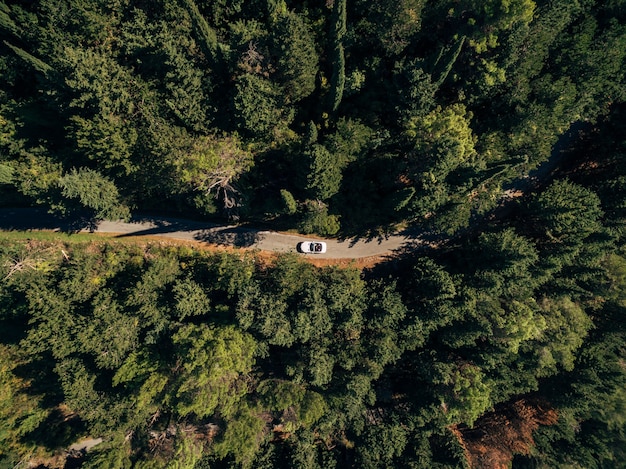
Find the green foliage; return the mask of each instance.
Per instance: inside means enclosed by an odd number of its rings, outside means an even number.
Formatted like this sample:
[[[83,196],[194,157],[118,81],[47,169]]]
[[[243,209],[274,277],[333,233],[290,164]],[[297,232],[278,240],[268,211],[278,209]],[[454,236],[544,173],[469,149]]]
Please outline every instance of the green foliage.
[[[64,65],[67,68],[65,82],[69,105],[75,112],[70,118],[69,137],[75,144],[74,150],[101,165],[108,170],[128,174],[136,170],[132,160],[134,145],[138,138],[136,126],[132,125],[132,116],[137,110],[135,98],[139,91],[133,83],[132,73],[109,55],[98,51],[67,48]]]
[[[178,356],[185,359],[182,372],[177,379],[175,398],[175,407],[178,413],[183,416],[192,413],[199,417],[209,416],[218,409],[223,415],[230,416],[236,411],[238,401],[248,392],[243,375],[250,372],[253,364],[254,344],[252,337],[231,327],[216,328],[203,325],[197,326],[189,324],[181,327],[173,337],[173,342],[178,352]]]
[[[327,136],[325,143],[326,148],[334,155],[335,165],[340,167],[344,164],[359,159],[371,144],[371,140],[375,137],[374,132],[371,128],[357,120],[341,118],[336,122],[336,131]]]
[[[5,52],[0,67],[5,82],[0,90],[3,121],[13,130],[3,133],[3,165],[12,166],[15,191],[37,203],[54,204],[54,175],[87,166],[112,179],[130,207],[154,208],[155,200],[166,200],[174,210],[196,210],[198,214],[270,218],[279,211],[254,202],[285,188],[300,200],[319,196],[298,191],[307,185],[298,178],[304,165],[294,164],[295,145],[307,122],[315,121],[318,139],[303,142],[308,149],[319,143],[329,151],[335,164],[313,184],[332,188],[331,213],[342,213],[344,227],[357,230],[428,217],[433,228],[451,233],[467,225],[472,216],[495,206],[501,187],[523,169],[514,162],[523,157],[533,166],[546,159],[559,134],[575,121],[593,121],[610,103],[623,101],[623,26],[614,6],[593,1],[537,3],[530,0],[470,2],[462,8],[452,1],[403,0],[387,5],[340,0],[324,5],[291,5],[281,1],[261,3],[180,1],[162,8],[73,0],[60,5],[46,1],[34,9],[14,4],[2,10]],[[255,167],[240,165],[241,184],[215,198],[179,177],[186,156],[215,136],[231,135],[239,130],[239,148],[255,155]],[[393,157],[385,174],[372,179],[380,160]],[[282,218],[281,222],[296,227],[298,217]],[[348,169],[353,176],[350,181],[336,177]]]
[[[360,467],[368,468],[385,467],[393,467],[394,463],[402,454],[407,444],[407,431],[399,425],[377,425],[368,428],[362,445],[359,445]]]
[[[129,417],[132,423],[139,424],[151,416],[157,415],[164,406],[164,398],[170,378],[163,370],[159,370],[159,363],[155,358],[144,351],[131,352],[112,378],[112,386],[117,387],[121,384],[132,391],[130,399],[132,407]]]
[[[21,441],[23,437],[38,427],[46,418],[49,412],[39,404],[40,398],[29,393],[29,382],[22,379],[15,374],[15,368],[21,364],[15,350],[3,344],[0,347],[0,423],[0,458],[15,457],[15,463],[34,449],[29,445]]]
[[[289,215],[294,215],[297,211],[297,203],[292,194],[288,191],[284,189],[280,189],[280,193],[284,208],[285,213]]]
[[[293,12],[288,12],[277,19],[273,25],[272,32],[275,53],[278,57],[276,66],[280,81],[290,102],[298,101],[312,94],[316,86],[316,75],[318,71],[318,64],[319,58],[316,50],[314,38],[307,25],[300,16]]]
[[[542,234],[555,242],[571,244],[577,244],[591,234],[600,230],[599,220],[602,215],[599,198],[590,190],[565,180],[560,180],[555,182],[543,192],[535,197],[530,203],[527,209],[533,215],[537,228],[544,230]]]
[[[183,436],[176,439],[176,445],[172,461],[167,466],[173,469],[193,469],[196,467],[196,463],[202,458],[204,443],[198,441],[194,436]]]
[[[237,313],[238,319],[243,328],[247,329],[253,326],[271,344],[281,346],[290,346],[293,342],[294,338],[290,322],[285,316],[285,312],[287,307],[286,303],[279,298],[274,298],[270,296],[262,295],[259,287],[255,284],[244,291],[237,307]]]
[[[0,27],[4,30],[13,34],[19,35],[19,28],[14,21],[10,16],[11,11],[10,7],[3,2],[0,6]]]
[[[305,151],[304,156],[306,163],[305,170],[305,175],[306,183],[304,187],[311,198],[322,201],[327,200],[337,193],[341,184],[341,168],[334,156],[323,146],[315,143],[313,146]]]
[[[346,8],[347,0],[337,0],[333,2],[332,16],[330,20],[331,33],[330,31],[332,52],[331,57],[332,73],[330,83],[329,105],[332,112],[336,112],[338,109],[343,97],[346,78],[345,71],[345,52],[343,42],[343,37],[346,32]]]
[[[433,223],[441,230],[451,232],[467,224],[471,213],[471,203],[466,192],[469,188],[463,184],[463,171],[476,163],[477,157],[475,146],[476,139],[470,126],[472,115],[463,105],[456,104],[446,109],[437,108],[424,116],[413,116],[406,123],[406,134],[414,143],[414,147],[409,156],[406,167],[406,178],[417,193],[408,197],[402,192],[397,208],[413,216],[430,216],[435,210],[441,210],[439,216]],[[454,181],[460,180],[460,184]]]
[[[433,383],[445,386],[445,394],[441,401],[441,407],[447,420],[451,422],[462,422],[471,427],[477,418],[492,406],[491,395],[491,387],[480,368],[469,364],[456,365],[439,363],[435,369],[440,376],[434,378]]]
[[[476,244],[472,249],[472,253],[467,261],[476,271],[476,278],[482,288],[488,287],[489,283],[498,281],[490,279],[490,272],[503,279],[497,282],[503,287],[497,292],[512,297],[519,296],[521,291],[530,291],[535,285],[533,267],[539,259],[535,246],[527,239],[519,235],[511,228],[501,232],[480,235]],[[510,281],[512,290],[507,290]]]
[[[103,398],[97,387],[97,375],[91,372],[79,358],[65,358],[57,363],[54,370],[58,376],[63,392],[64,402],[73,412],[77,412],[83,419],[91,424],[94,431],[103,432],[112,431],[120,420],[122,409],[113,402],[108,398]]]
[[[360,13],[365,13],[358,23],[359,33],[372,35],[372,41],[378,42],[387,55],[400,55],[410,44],[412,39],[421,29],[421,14],[426,2],[422,0],[403,0],[391,3],[351,2]]]
[[[20,58],[26,63],[30,65],[34,69],[42,74],[46,75],[52,72],[52,67],[40,59],[34,56],[22,49],[18,47],[13,45],[6,41],[3,41],[6,46],[10,49]]]
[[[120,163],[124,168],[124,172],[129,173],[134,170],[129,162],[132,154],[132,148],[137,140],[137,135],[134,129],[125,124],[119,116],[98,114],[91,119],[85,119],[79,116],[72,116],[72,132],[76,142],[76,148],[87,156],[90,160],[100,162],[105,169],[115,168]]]
[[[420,320],[408,322],[407,329],[401,331],[400,326],[404,321],[407,315],[407,310],[393,284],[389,285],[378,285],[374,284],[370,296],[367,323],[365,329],[367,336],[367,344],[370,354],[370,374],[376,379],[382,371],[388,364],[396,362],[400,358],[405,342],[411,348],[421,344],[423,339]]]
[[[485,23],[498,30],[506,31],[516,24],[527,24],[532,21],[534,12],[537,4],[532,0],[519,0],[509,1],[493,0],[495,1],[478,2],[480,1],[472,2],[472,6],[475,12]],[[470,45],[478,52],[482,52],[497,45],[497,37],[494,33],[490,33],[477,40],[471,40]]]
[[[302,220],[299,225],[299,230],[305,234],[316,233],[323,236],[333,236],[339,231],[340,227],[339,218],[335,215],[329,214],[326,205],[319,201],[307,201],[305,204],[305,212]]]
[[[99,447],[91,450],[83,463],[82,467],[97,469],[95,468],[112,469],[130,469],[132,466],[132,462],[129,455],[129,448],[121,448],[114,447],[107,450]]]
[[[399,64],[395,71],[395,80],[400,100],[399,111],[410,116],[416,115],[422,116],[431,111],[435,104],[435,94],[438,88],[431,75],[423,70],[422,65],[419,61],[412,61],[406,64]]]
[[[120,366],[129,352],[135,349],[138,343],[139,327],[137,319],[129,317],[120,311],[121,307],[110,290],[101,290],[93,300],[93,314],[77,335],[77,339],[81,344],[84,351],[93,354],[98,367],[114,369]]]
[[[235,111],[237,128],[248,135],[258,138],[272,140],[280,133],[284,131],[284,127],[290,124],[293,117],[290,109],[281,106],[282,94],[277,86],[269,80],[261,76],[247,73],[238,77],[235,86],[235,93],[233,97],[233,107]]]
[[[119,201],[120,197],[117,189],[113,182],[96,171],[86,168],[81,168],[77,170],[75,168],[69,173],[61,177],[58,182],[61,189],[61,193],[64,198],[77,201],[81,207],[91,210],[95,218],[100,219],[108,219],[112,220],[127,219],[130,215],[128,209]]]
[[[34,149],[30,151],[21,151],[21,157],[14,162],[13,183],[19,192],[28,198],[34,199],[37,203],[46,204],[51,204],[51,197],[50,193],[58,184],[62,171],[61,165],[54,162],[52,158],[43,154],[40,149]]]
[[[204,53],[209,60],[215,62],[217,58],[218,48],[219,45],[217,35],[214,29],[210,27],[206,20],[202,15],[197,6],[194,0],[182,0],[183,4],[188,11],[193,23],[195,31]]]
[[[268,380],[260,383],[256,391],[261,395],[263,407],[280,412],[284,415],[289,415],[289,411],[294,410],[297,417],[296,425],[310,426],[319,420],[327,410],[327,406],[322,396],[316,392],[308,391],[302,386],[289,381]],[[289,424],[290,422],[280,419],[285,423]]]
[[[263,430],[265,423],[253,409],[244,407],[230,422],[218,442],[216,442],[214,450],[217,456],[222,458],[228,455],[232,455],[237,463],[244,467],[250,467],[250,464],[263,440]]]
[[[567,297],[552,300],[546,299],[540,304],[545,320],[546,328],[541,335],[538,348],[535,344],[534,353],[537,357],[542,373],[554,372],[557,367],[561,367],[566,370],[572,370],[575,363],[576,351],[582,346],[584,339],[592,325],[591,320],[580,306],[574,303]]]
[[[333,63],[334,67],[330,85],[331,89],[330,99],[331,103],[331,110],[336,113],[342,100],[344,91],[346,78],[345,77],[345,54],[343,45],[339,44],[335,46],[334,55]],[[338,0],[337,3],[341,3],[341,0]]]
[[[312,121],[307,125],[305,134],[303,140],[303,145],[312,145],[318,142],[318,130],[316,124]]]
[[[401,291],[410,293],[403,298],[403,302],[409,309],[412,318],[417,324],[424,323],[424,328],[427,332],[440,326],[448,324],[459,315],[459,311],[452,302],[457,295],[458,287],[456,281],[445,268],[428,258],[418,258],[413,264],[410,271],[403,280]],[[409,328],[408,332],[412,332]]]
[[[13,181],[13,177],[14,171],[12,167],[8,165],[2,164],[0,164],[0,184],[9,184]]]
[[[196,0],[143,2],[83,0],[0,3],[0,196],[4,203],[39,204],[96,219],[126,217],[130,207],[261,221],[276,228],[372,241],[403,226],[416,239],[371,269],[314,268],[294,254],[273,259],[144,244],[89,242],[73,237],[54,240],[52,234],[4,234],[0,244],[0,465],[63,465],[44,458],[82,436],[106,438],[85,460],[84,467],[459,467],[468,462],[458,435],[480,435],[486,455],[495,453],[488,443],[490,419],[513,399],[534,397],[560,420],[533,430],[534,448],[501,465],[615,467],[624,462],[624,232],[624,186],[625,14],[620,2],[592,0],[346,1],[315,2]]]
[[[173,288],[174,299],[176,303],[175,308],[178,316],[181,320],[187,317],[204,315],[208,313],[210,305],[210,301],[206,294],[200,285],[191,279],[186,279],[181,281],[177,281]]]
[[[473,115],[462,105],[454,105],[446,109],[437,108],[426,116],[412,118],[406,125],[407,136],[414,140],[416,151],[420,153],[437,154],[440,147],[444,152],[435,163],[435,174],[447,174],[460,164],[466,161],[475,154],[475,140],[469,122]]]
[[[253,166],[254,162],[252,153],[243,147],[240,140],[236,134],[231,136],[207,136],[199,137],[190,142],[188,147],[180,149],[173,157],[174,178],[177,184],[216,198],[220,197],[225,208],[229,209],[235,207],[240,203],[238,191],[235,187],[236,180]]]
[[[308,427],[313,425],[318,422],[327,411],[328,409],[324,398],[321,394],[311,391],[306,391],[304,398],[300,404],[299,415],[300,420],[303,426]]]
[[[291,406],[298,406],[304,397],[305,391],[303,387],[288,381],[283,381],[270,380],[259,383],[256,391],[262,396],[262,403],[264,407],[277,411],[285,411]]]
[[[303,450],[295,459],[326,467],[335,456],[323,447],[306,446],[316,439],[352,445],[358,463],[374,467],[400,464],[408,460],[430,461],[442,452],[437,438],[431,439],[426,450],[413,441],[426,425],[443,433],[447,425],[473,424],[482,414],[520,390],[537,389],[538,383],[563,372],[588,373],[580,358],[593,355],[585,347],[595,330],[583,306],[567,297],[547,294],[551,276],[533,282],[534,272],[542,266],[532,242],[509,229],[483,234],[462,250],[454,246],[441,260],[456,259],[449,265],[428,259],[409,260],[406,276],[401,262],[398,281],[384,277],[363,279],[357,270],[333,268],[319,269],[300,263],[297,256],[283,256],[271,265],[257,266],[249,260],[228,254],[214,255],[168,251],[73,245],[65,248],[72,262],[60,258],[0,289],[2,304],[16,304],[19,298],[27,299],[19,313],[30,317],[23,353],[46,358],[59,380],[54,395],[83,419],[90,432],[114,434],[121,442],[132,428],[132,452],[124,443],[101,448],[88,458],[87,464],[125,468],[131,458],[139,465],[192,464],[208,455],[217,463],[231,458],[244,467],[271,456],[267,446],[270,414],[277,432],[290,436],[276,448],[284,455]],[[167,437],[168,445],[149,455],[140,442],[162,433],[163,415],[173,415],[187,430]],[[620,264],[615,260],[610,264],[612,301],[620,299]],[[20,435],[10,433],[16,452],[24,448]],[[212,443],[203,445],[195,435],[212,432]],[[10,378],[8,386],[22,392],[26,383]],[[610,393],[613,405],[618,413],[620,393]],[[336,436],[337,430],[355,435],[348,441]],[[48,413],[42,413],[32,424],[36,427]],[[11,410],[22,405],[9,399]]]
[[[434,77],[434,82],[437,87],[441,86],[446,80],[459,56],[465,42],[466,37],[462,36],[456,43],[451,46],[447,47],[441,49],[439,54],[432,67],[432,71],[430,74]]]

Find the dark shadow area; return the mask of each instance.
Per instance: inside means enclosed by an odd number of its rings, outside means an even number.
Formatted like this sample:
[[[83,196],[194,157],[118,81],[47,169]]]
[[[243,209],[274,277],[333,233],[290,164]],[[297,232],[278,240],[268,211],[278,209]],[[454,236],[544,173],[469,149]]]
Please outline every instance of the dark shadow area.
[[[154,235],[181,232],[191,232],[201,230],[205,230],[216,225],[194,221],[175,218],[158,218],[141,214],[137,214],[132,217],[129,223],[147,223],[153,225],[151,228],[146,228],[131,232],[118,235],[118,237],[140,236],[147,235]]]
[[[28,393],[33,396],[39,396],[41,399],[40,404],[42,408],[49,408],[57,406],[63,399],[63,393],[61,384],[57,375],[54,370],[54,360],[50,354],[44,352],[39,359],[30,361],[19,365],[14,369],[13,373],[20,378],[30,383],[28,389]]]
[[[92,217],[86,212],[76,212],[67,217],[63,217],[48,213],[45,209],[33,207],[27,208],[0,208],[0,229],[8,231],[17,231],[48,230],[66,233],[76,233],[82,230],[87,230],[92,232],[97,229],[98,221]]]
[[[423,254],[434,249],[437,249],[443,246],[446,242],[445,236],[434,237],[436,236],[425,236],[414,239],[410,239],[397,249],[393,250],[392,254],[387,256],[387,260],[390,261],[411,257],[419,254],[419,253]]]
[[[237,247],[250,247],[260,241],[263,237],[259,231],[244,228],[230,227],[222,229],[217,229],[204,230],[194,235],[194,240],[223,245],[229,245]]]
[[[26,332],[24,328],[24,323],[22,318],[12,318],[0,320],[0,342],[3,344],[10,344],[17,345],[22,340],[26,337]]]
[[[391,237],[398,236],[414,237],[420,231],[415,228],[406,229],[398,232],[389,227],[379,227],[367,229],[360,233],[340,233],[336,239],[338,243],[349,242],[349,247],[352,247],[358,243],[373,243],[380,244]]]
[[[65,220],[50,214],[45,209],[33,208],[21,208],[17,209],[7,208],[0,208],[0,228],[7,231],[16,230],[24,231],[33,230],[50,230],[68,232],[72,231],[80,220]]]
[[[76,439],[85,433],[87,428],[84,422],[79,418],[77,414],[69,414],[63,413],[58,407],[53,409],[45,420],[37,428],[27,435],[24,439],[37,445],[43,446],[50,450],[67,447],[77,440]]]
[[[357,243],[362,242],[368,243],[373,242],[380,244],[384,241],[388,239],[391,234],[387,233],[371,232],[365,235],[356,235],[352,237],[340,238],[339,241],[349,241],[349,246],[352,247],[356,245]]]
[[[249,247],[253,245],[261,239],[258,230],[233,226],[221,227],[213,224],[173,218],[157,218],[141,215],[136,215],[131,219],[130,223],[150,223],[153,227],[118,235],[119,238],[135,236],[158,235],[177,233],[188,233],[192,236],[194,240],[216,244],[225,245],[231,245],[237,247]]]
[[[87,454],[86,450],[72,450],[67,453],[67,458],[63,467],[63,469],[78,469],[82,467]]]
[[[568,156],[576,149],[576,145],[579,144],[582,138],[594,128],[590,122],[578,121],[573,123],[567,131],[560,136],[554,146],[548,159],[533,169],[529,171],[527,175],[518,178],[502,186],[504,191],[519,191],[525,193],[536,191],[539,187],[547,185],[553,178],[567,160]]]

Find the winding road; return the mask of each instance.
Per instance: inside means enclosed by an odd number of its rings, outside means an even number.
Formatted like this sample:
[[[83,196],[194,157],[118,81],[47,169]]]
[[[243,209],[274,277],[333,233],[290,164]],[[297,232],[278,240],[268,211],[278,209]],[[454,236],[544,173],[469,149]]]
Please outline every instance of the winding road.
[[[261,230],[237,226],[224,226],[176,218],[142,215],[136,215],[128,222],[103,221],[94,226],[89,226],[87,222],[71,225],[46,213],[45,209],[33,208],[0,208],[0,230],[39,230],[96,232],[114,234],[119,237],[138,236],[153,236],[246,248],[277,252],[297,252],[296,245],[309,237]],[[423,237],[407,231],[392,235],[366,238],[336,239],[325,240],[328,248],[326,253],[305,255],[319,259],[359,259],[369,257],[388,256],[406,249],[413,249],[430,243]],[[500,214],[505,206],[513,200],[513,194],[524,194],[548,182],[562,163],[567,152],[567,146],[578,138],[579,133],[590,128],[590,124],[585,122],[576,122],[562,135],[554,146],[549,159],[537,168],[506,185],[499,209]],[[483,215],[470,223],[474,227],[486,222],[489,218]]]
[[[134,219],[129,223],[103,221],[97,227],[97,232],[110,233],[117,233],[123,236],[130,236],[149,235],[174,238],[181,240],[191,240],[215,244],[279,252],[296,252],[296,245],[306,239],[312,239],[301,235],[288,234],[271,231],[264,231],[234,226],[219,226],[202,223],[170,218],[164,219]],[[360,238],[348,239],[344,240],[332,239],[324,240],[328,245],[327,253],[311,255],[317,258],[352,259],[374,256],[387,255],[400,248],[409,240],[408,236],[400,234],[381,238],[370,239]]]
[[[136,215],[128,222],[101,221],[94,227],[87,227],[86,223],[72,226],[62,220],[47,214],[45,210],[36,208],[0,209],[0,229],[26,231],[37,230],[70,231],[78,229],[82,232],[90,232],[115,234],[119,237],[142,236],[151,236],[208,243],[277,252],[296,252],[297,244],[308,238],[304,236],[233,226],[220,226],[212,224],[175,218]],[[308,255],[316,258],[335,259],[356,259],[368,257],[389,255],[406,245],[413,242],[410,235],[402,233],[385,237],[368,238],[334,239],[325,240],[328,246],[327,252],[323,254]]]

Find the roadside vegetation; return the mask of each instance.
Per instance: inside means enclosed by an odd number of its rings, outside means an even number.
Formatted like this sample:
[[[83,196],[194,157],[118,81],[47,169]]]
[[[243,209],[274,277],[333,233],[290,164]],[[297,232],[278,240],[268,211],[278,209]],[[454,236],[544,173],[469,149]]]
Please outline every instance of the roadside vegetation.
[[[88,212],[92,220],[125,218],[136,209],[161,209],[198,218],[251,221],[323,236],[377,235],[400,225],[437,234],[437,248],[412,248],[368,269],[316,267],[289,253],[270,260],[246,251],[218,252],[70,235],[1,233],[0,240],[0,468],[39,464],[50,469],[64,467],[63,449],[85,437],[104,439],[80,461],[84,468],[262,468],[626,467],[626,254],[624,236],[626,197],[626,7],[621,0],[362,1],[296,2],[277,0],[199,1],[0,1],[0,204],[41,205],[66,216]],[[505,210],[497,209],[510,184],[550,158],[556,142],[575,123],[584,123],[561,148],[566,152],[556,172],[527,183]]]
[[[625,15],[622,0],[610,1],[442,1],[404,0],[381,5],[362,0],[320,2],[272,0],[202,1],[198,0],[154,1],[41,0],[34,2],[0,1],[0,188],[5,204],[40,204],[62,214],[88,211],[95,219],[127,218],[129,210],[157,209],[199,218],[267,222],[276,227],[329,236],[384,232],[406,223],[430,224],[432,229],[452,233],[466,226],[472,216],[493,209],[507,184],[548,159],[555,142],[576,121],[593,121],[624,100]]]

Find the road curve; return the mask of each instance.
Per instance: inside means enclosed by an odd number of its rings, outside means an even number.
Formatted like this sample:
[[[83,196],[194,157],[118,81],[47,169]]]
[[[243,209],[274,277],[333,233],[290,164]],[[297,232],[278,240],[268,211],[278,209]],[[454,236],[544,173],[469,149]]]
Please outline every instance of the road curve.
[[[96,226],[90,226],[85,222],[75,222],[70,224],[48,214],[43,209],[29,208],[0,209],[0,230],[34,230],[74,231],[116,234],[118,237],[137,236],[154,236],[182,240],[187,240],[274,252],[296,252],[297,243],[309,238],[304,236],[267,231],[235,226],[220,226],[212,224],[175,218],[135,215],[129,222],[100,221]],[[323,254],[311,254],[307,255],[315,258],[338,259],[356,259],[368,257],[390,255],[412,241],[408,235],[398,234],[385,237],[341,239],[324,239],[328,246],[327,252]]]
[[[216,244],[278,252],[296,252],[296,245],[308,237],[269,231],[264,231],[238,226],[220,226],[213,224],[174,218],[143,215],[135,215],[129,223],[103,221],[92,227],[86,221],[69,224],[46,213],[44,209],[32,208],[0,208],[0,230],[23,230],[89,231],[116,234],[121,237],[146,235]],[[336,259],[356,259],[390,255],[403,250],[411,250],[429,243],[423,233],[419,236],[410,236],[406,232],[383,237],[340,239],[331,239],[325,240],[328,246],[327,253],[307,255],[315,258]],[[496,215],[504,213],[503,207],[515,200],[510,195],[516,193],[523,195],[533,191],[540,185],[548,183],[565,158],[567,147],[578,138],[580,133],[590,130],[590,124],[585,122],[576,122],[562,135],[554,146],[549,159],[529,173],[523,175],[506,185]],[[470,221],[469,230],[489,221],[489,216],[483,215]]]
[[[90,226],[85,230],[106,233],[113,233],[119,236],[138,236],[147,235],[256,249],[267,251],[283,252],[296,251],[297,244],[307,238],[303,236],[258,230],[235,226],[219,226],[212,224],[173,218],[135,215],[129,223],[103,221],[94,226]],[[334,239],[325,240],[329,246],[325,254],[310,254],[315,258],[338,259],[356,259],[388,255],[404,250],[410,250],[428,243],[423,235],[410,237],[407,233],[399,233],[391,236],[370,238]],[[548,183],[565,158],[567,148],[583,133],[591,128],[591,124],[582,121],[573,123],[568,130],[560,136],[553,148],[549,159],[529,173],[522,175],[505,186],[498,213],[503,214],[502,206],[514,200],[510,195],[516,193],[523,195],[533,191],[540,185]],[[43,209],[23,208],[19,209],[0,209],[0,229],[9,230],[40,230],[44,229],[69,231],[84,230],[88,223],[70,225],[47,214]],[[489,219],[486,215],[470,220],[470,228],[475,228]]]
[[[206,223],[192,222],[180,219],[152,219],[135,220],[128,223],[104,221],[98,224],[96,231],[106,233],[117,233],[123,236],[135,236],[148,235],[185,240],[191,240],[216,244],[278,252],[296,252],[297,244],[308,238],[304,236],[235,226],[217,226]],[[326,253],[310,255],[316,258],[343,259],[356,259],[366,257],[388,255],[400,248],[409,240],[407,236],[401,235],[393,235],[385,238],[365,239],[324,239],[328,248]]]

